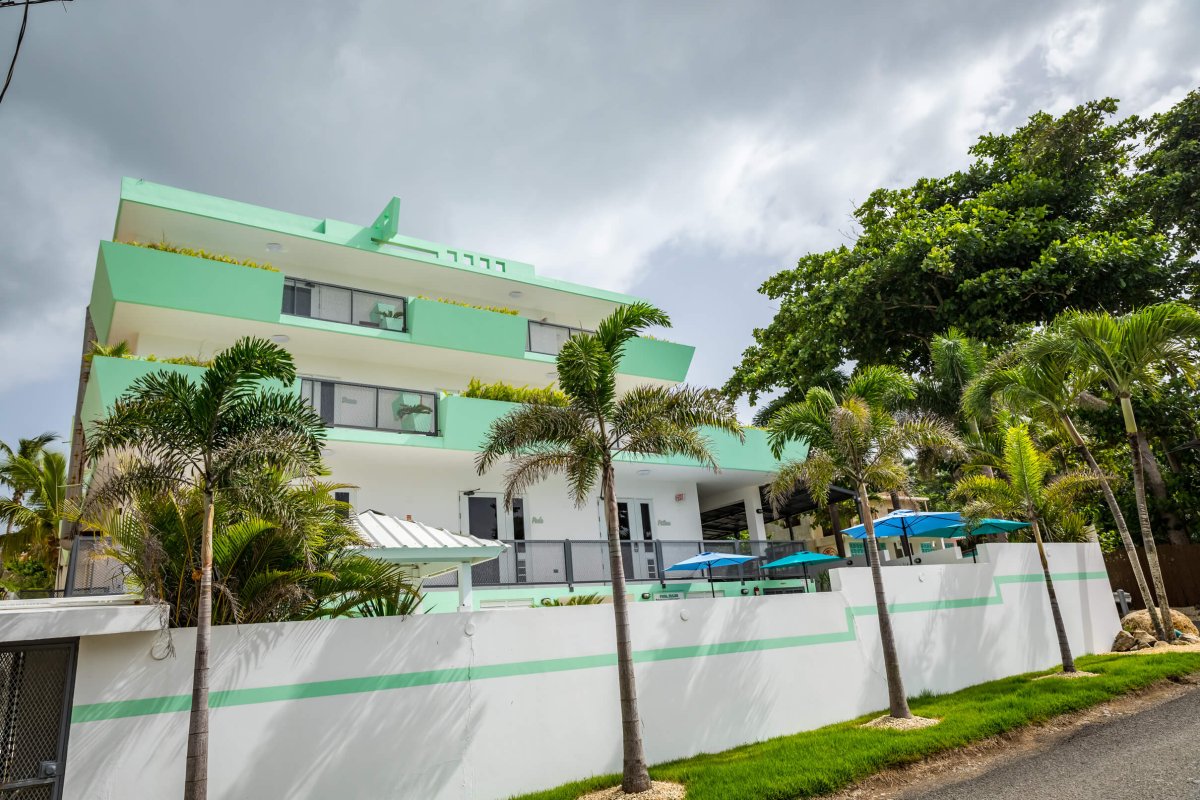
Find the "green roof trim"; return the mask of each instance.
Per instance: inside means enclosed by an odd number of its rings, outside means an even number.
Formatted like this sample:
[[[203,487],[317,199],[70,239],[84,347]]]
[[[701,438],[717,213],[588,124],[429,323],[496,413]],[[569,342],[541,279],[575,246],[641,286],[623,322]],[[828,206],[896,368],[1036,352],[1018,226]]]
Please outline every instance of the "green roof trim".
[[[357,249],[493,276],[500,279],[619,304],[629,304],[642,299],[631,295],[536,275],[534,267],[526,263],[400,235],[396,231],[400,206],[400,198],[392,198],[371,226],[365,227],[335,220],[312,218],[158,184],[139,179],[122,178],[121,203],[134,203]]]

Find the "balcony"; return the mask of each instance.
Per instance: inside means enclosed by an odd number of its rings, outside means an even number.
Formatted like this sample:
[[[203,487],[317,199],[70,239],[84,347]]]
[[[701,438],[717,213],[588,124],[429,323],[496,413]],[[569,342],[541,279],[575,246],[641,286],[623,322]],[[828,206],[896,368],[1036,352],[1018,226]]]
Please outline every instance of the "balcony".
[[[282,314],[402,332],[406,330],[406,314],[407,298],[371,292],[336,285],[285,277],[283,288]]]
[[[350,428],[431,436],[438,436],[438,404],[436,393],[416,390],[310,379],[300,380],[300,396],[306,400],[321,417],[327,426],[333,428]]]
[[[622,541],[621,546],[623,567],[627,581],[656,582],[664,584],[708,581],[707,573],[700,570],[692,572],[665,572],[666,567],[704,551],[756,556],[759,560],[736,566],[714,568],[713,581],[754,581],[804,578],[803,569],[797,566],[763,571],[761,565],[806,549],[803,544],[796,542],[713,540],[684,541],[678,540],[654,540],[649,541]],[[503,540],[510,546],[498,559],[472,566],[472,582],[476,586],[565,585],[603,585],[611,582],[607,541],[599,540]],[[426,589],[457,586],[457,574],[450,573],[424,581]],[[813,577],[819,570],[809,569],[809,578]],[[828,562],[836,566],[845,565],[838,562]]]

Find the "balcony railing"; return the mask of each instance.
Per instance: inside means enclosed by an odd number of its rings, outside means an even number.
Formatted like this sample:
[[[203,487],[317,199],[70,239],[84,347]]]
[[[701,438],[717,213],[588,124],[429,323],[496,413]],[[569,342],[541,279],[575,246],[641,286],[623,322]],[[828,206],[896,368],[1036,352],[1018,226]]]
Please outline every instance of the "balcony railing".
[[[432,392],[306,378],[301,380],[301,395],[320,415],[327,426],[421,434],[432,436],[438,435],[437,395]]]
[[[398,331],[406,331],[406,298],[294,278],[285,278],[283,292],[282,313],[297,316]]]
[[[552,355],[558,355],[562,347],[571,336],[578,333],[593,333],[586,329],[530,320],[528,324],[528,332],[527,351],[537,353]]]
[[[607,542],[600,540],[504,540],[510,546],[499,558],[472,566],[472,583],[477,586],[549,585],[602,584],[611,582]],[[713,578],[717,581],[803,578],[803,570],[798,566],[763,571],[761,565],[806,549],[802,543],[750,541],[706,540],[702,541],[626,541],[621,543],[624,572],[628,581],[678,582],[707,581],[706,571],[682,572],[666,572],[665,568],[704,551],[759,556],[758,560],[736,566],[713,568]],[[424,586],[431,588],[457,586],[457,574],[449,573],[424,581]],[[810,578],[820,571],[809,569]]]

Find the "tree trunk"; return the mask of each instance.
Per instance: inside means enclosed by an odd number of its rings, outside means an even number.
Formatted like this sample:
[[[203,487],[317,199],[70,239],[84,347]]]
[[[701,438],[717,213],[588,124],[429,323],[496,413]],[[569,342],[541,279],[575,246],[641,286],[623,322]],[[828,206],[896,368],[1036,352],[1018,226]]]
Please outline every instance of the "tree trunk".
[[[863,510],[863,524],[865,528],[867,556],[871,569],[877,609],[881,642],[889,697],[889,712],[892,717],[901,718],[911,718],[912,714],[908,705],[899,664],[898,656],[883,583],[882,572],[873,523],[868,507]],[[860,498],[869,498],[866,485],[861,483],[857,486]]]
[[[198,606],[192,701],[189,725],[184,799],[189,800],[207,800],[207,788],[209,718],[208,699],[208,658],[211,639],[214,492],[206,487],[204,491],[200,589]]]
[[[89,306],[85,311],[85,319],[79,376],[68,465],[65,496],[67,500],[77,500],[82,497],[83,489],[82,483],[86,464],[85,439],[82,417],[83,404],[87,385],[90,377],[91,360],[88,356],[92,344],[97,337]],[[60,551],[70,555],[74,540],[78,533],[79,524],[77,519],[69,519],[62,524],[59,545]],[[66,589],[68,565],[59,555],[55,585],[56,589]]]
[[[1161,620],[1169,641],[1174,640],[1174,629],[1169,602],[1160,566],[1146,501],[1145,486],[1143,471],[1144,460],[1140,451],[1141,441],[1131,400],[1128,395],[1122,395],[1120,399],[1127,435],[1131,450],[1135,495],[1140,527],[1152,581],[1156,594]],[[1152,602],[1146,597],[1147,607]]]
[[[846,557],[846,550],[842,530],[843,530],[840,517],[839,504],[835,503],[829,503],[829,511],[837,553],[839,557]]]
[[[1054,626],[1056,631],[1064,673],[1072,673],[1077,671],[1075,666],[1060,609],[1041,535],[1039,522],[1036,515],[1031,510],[1030,519],[1033,534],[1035,539],[1042,568]]]
[[[968,419],[968,424],[969,430],[982,445],[982,436],[978,422],[974,417]],[[995,472],[992,466],[988,465],[981,465],[981,471],[987,478],[995,478]]]
[[[1171,507],[1168,489],[1156,458],[1144,432],[1138,431],[1139,447],[1142,455],[1144,475],[1147,488],[1156,501],[1157,517],[1166,529],[1169,543],[1175,545],[1191,545],[1189,533],[1184,523]]]
[[[1075,446],[1099,481],[1107,504],[1112,515],[1132,570],[1138,589],[1144,600],[1157,637],[1161,640],[1167,641],[1165,628],[1160,618],[1142,568],[1125,518],[1119,506],[1107,477],[1100,468],[1084,439],[1075,426],[1069,415],[1063,414],[1061,418]]]
[[[612,586],[623,741],[623,767],[622,790],[627,793],[646,792],[652,787],[646,764],[638,705],[624,571],[620,545],[614,468],[610,462],[603,465],[602,484]]]

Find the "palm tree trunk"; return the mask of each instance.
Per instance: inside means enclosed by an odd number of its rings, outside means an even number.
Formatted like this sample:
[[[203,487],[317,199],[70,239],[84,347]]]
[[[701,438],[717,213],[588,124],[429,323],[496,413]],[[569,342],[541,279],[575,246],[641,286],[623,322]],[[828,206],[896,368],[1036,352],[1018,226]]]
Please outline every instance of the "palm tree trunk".
[[[1077,429],[1069,415],[1062,413],[1061,418],[1075,446],[1099,481],[1107,504],[1113,517],[1133,573],[1137,587],[1146,604],[1156,635],[1160,640],[1167,641],[1166,632],[1154,602],[1125,519],[1107,477],[1100,468],[1086,442]]]
[[[649,791],[651,784],[645,759],[633,661],[633,654],[628,614],[626,586],[620,547],[614,468],[611,463],[604,463],[602,481],[612,587],[623,740],[623,767],[622,790],[629,794]]]
[[[1139,445],[1143,459],[1143,468],[1147,488],[1151,496],[1155,497],[1158,521],[1166,528],[1168,543],[1175,545],[1189,545],[1191,541],[1185,524],[1170,506],[1167,486],[1157,460],[1144,431],[1138,431]]]
[[[208,700],[208,659],[211,640],[214,494],[207,486],[204,491],[200,589],[198,606],[192,704],[190,712],[184,800],[207,800],[207,789],[209,717]]]
[[[978,422],[974,417],[968,418],[968,427],[974,437],[982,443],[982,436]],[[995,472],[992,466],[988,465],[981,465],[981,471],[986,477],[995,478]]]
[[[867,536],[867,556],[872,575],[889,698],[889,715],[898,718],[911,718],[912,714],[907,703],[884,586],[882,572],[873,523],[868,507],[863,512],[863,523]],[[860,482],[857,487],[860,498],[869,498],[866,485]]]
[[[1169,641],[1174,639],[1174,627],[1168,598],[1161,570],[1147,506],[1143,470],[1143,455],[1141,451],[1141,441],[1131,400],[1128,395],[1121,395],[1120,401],[1131,451],[1136,504],[1143,542],[1159,608],[1159,614]],[[1148,597],[1146,601],[1148,608],[1152,601]]]
[[[1053,621],[1055,627],[1064,673],[1072,673],[1077,671],[1074,662],[1050,571],[1038,520],[1036,515],[1032,511],[1029,515],[1033,534],[1035,539],[1042,568]]]

